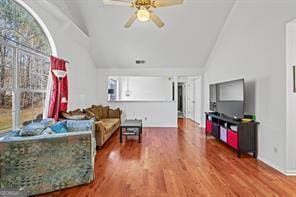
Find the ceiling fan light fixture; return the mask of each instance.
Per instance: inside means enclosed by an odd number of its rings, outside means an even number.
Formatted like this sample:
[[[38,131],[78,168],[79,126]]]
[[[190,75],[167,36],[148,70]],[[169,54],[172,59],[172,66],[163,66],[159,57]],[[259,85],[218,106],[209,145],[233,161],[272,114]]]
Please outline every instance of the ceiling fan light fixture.
[[[146,9],[141,9],[137,12],[137,16],[138,20],[143,21],[141,22],[145,22],[150,20],[150,12]]]

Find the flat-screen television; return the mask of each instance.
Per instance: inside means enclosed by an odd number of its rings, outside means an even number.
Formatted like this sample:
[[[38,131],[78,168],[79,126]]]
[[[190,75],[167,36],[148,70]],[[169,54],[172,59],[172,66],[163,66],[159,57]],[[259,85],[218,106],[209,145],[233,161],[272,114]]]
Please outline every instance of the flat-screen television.
[[[244,117],[244,90],[245,88],[244,79],[237,79],[239,80],[228,81],[220,83],[212,84],[211,84],[209,88],[210,90],[210,100],[209,98],[210,106],[210,110],[213,111],[232,117],[236,119],[240,119]]]

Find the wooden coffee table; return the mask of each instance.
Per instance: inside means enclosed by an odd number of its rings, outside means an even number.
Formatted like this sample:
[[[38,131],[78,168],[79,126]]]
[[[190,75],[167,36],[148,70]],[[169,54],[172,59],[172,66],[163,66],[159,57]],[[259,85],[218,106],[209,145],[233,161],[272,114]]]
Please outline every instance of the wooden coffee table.
[[[142,125],[142,120],[125,120],[125,121],[121,123],[120,128],[120,143],[122,143],[122,137],[123,135],[128,136],[134,136],[138,135],[138,143],[141,143]]]

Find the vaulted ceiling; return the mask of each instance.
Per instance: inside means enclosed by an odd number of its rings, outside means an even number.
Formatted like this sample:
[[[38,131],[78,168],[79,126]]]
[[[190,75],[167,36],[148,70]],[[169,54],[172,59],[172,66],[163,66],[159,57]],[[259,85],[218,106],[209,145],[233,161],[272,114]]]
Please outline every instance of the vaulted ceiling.
[[[90,37],[90,51],[97,67],[108,68],[154,67],[160,68],[167,67],[202,67],[204,66],[211,52],[235,0],[185,0],[183,5],[179,6],[160,8],[154,10],[166,24],[162,29],[157,28],[152,22],[144,23],[136,21],[130,29],[122,27],[133,12],[133,8],[118,6],[104,5],[101,0],[49,0],[58,7],[84,32]],[[136,65],[134,61],[138,59],[147,61],[145,65]]]

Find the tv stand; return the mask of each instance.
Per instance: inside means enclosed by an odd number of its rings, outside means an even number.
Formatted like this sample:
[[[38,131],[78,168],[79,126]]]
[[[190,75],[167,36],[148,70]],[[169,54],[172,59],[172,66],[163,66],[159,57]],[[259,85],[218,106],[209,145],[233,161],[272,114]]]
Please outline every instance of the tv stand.
[[[237,151],[238,158],[244,153],[252,153],[254,158],[257,158],[257,130],[259,122],[243,122],[239,120],[220,114],[216,112],[207,112],[206,115],[206,133],[205,131],[206,136],[213,136],[218,140],[228,145]],[[235,127],[236,129],[232,129]]]

